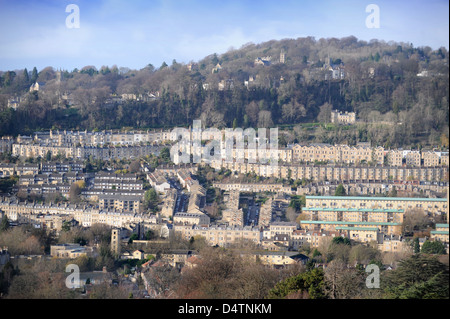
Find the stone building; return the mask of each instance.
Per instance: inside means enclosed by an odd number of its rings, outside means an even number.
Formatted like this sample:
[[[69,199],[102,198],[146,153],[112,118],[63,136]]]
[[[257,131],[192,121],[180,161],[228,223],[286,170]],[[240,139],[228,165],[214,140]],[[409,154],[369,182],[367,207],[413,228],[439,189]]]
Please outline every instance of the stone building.
[[[121,234],[121,230],[118,228],[113,228],[111,234],[111,250],[116,256],[120,256],[121,252],[121,238],[122,240]]]
[[[333,110],[331,113],[331,121],[332,123],[341,124],[354,124],[356,121],[356,113],[354,112],[346,112],[348,111],[342,112],[337,110]]]

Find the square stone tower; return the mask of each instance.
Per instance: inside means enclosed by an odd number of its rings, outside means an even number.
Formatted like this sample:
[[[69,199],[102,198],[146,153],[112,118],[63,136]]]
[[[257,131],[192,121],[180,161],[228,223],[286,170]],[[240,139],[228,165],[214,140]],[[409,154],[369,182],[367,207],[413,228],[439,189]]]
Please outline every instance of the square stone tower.
[[[114,228],[113,230],[112,228],[111,239],[111,250],[114,254],[119,255],[120,255],[121,251],[121,233],[120,229]]]

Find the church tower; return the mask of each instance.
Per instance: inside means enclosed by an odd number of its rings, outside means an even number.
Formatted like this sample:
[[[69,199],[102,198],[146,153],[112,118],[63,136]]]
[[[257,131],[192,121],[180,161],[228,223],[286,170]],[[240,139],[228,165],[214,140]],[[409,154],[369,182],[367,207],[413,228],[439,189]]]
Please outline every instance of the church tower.
[[[111,237],[111,250],[115,255],[119,256],[121,252],[121,234],[120,229],[115,228],[112,230]]]
[[[56,81],[59,85],[61,81],[61,77],[62,73],[61,69],[60,69],[56,71]]]

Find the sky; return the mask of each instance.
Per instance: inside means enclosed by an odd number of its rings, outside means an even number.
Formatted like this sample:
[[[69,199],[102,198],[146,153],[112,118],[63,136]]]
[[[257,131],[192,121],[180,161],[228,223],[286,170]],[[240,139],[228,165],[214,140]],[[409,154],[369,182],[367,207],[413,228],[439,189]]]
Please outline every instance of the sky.
[[[232,48],[239,49],[243,44],[312,36],[316,38],[340,38],[352,35],[361,40],[369,41],[373,39],[410,43],[416,47],[429,45],[433,50],[442,47],[449,48],[449,2],[445,0],[418,1],[390,0],[315,0],[221,0],[102,0],[93,1],[85,0],[0,0],[0,71],[28,69],[35,67],[40,70],[48,66],[69,71],[89,65],[127,67],[133,69],[140,69],[151,63],[157,68],[164,62],[171,64],[174,59],[181,64],[199,60],[213,53],[222,54]],[[379,28],[368,28],[366,20],[376,14],[373,10],[366,12],[366,7],[374,3],[379,9]],[[65,9],[75,4],[79,10],[79,19],[74,18],[77,12]],[[75,21],[79,21],[78,27],[73,27]]]

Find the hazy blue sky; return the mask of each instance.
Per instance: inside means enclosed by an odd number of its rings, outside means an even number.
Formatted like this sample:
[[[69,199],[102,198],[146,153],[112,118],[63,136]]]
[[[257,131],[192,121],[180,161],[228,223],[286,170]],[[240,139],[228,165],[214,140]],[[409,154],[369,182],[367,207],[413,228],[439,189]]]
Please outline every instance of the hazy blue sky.
[[[196,61],[212,53],[224,53],[231,47],[238,48],[249,42],[258,43],[271,40],[312,36],[318,39],[353,35],[360,39],[368,41],[374,39],[412,43],[416,46],[429,46],[436,49],[442,46],[449,48],[449,4],[447,0],[416,1],[336,0],[313,1],[289,0],[158,0],[127,0],[96,1],[80,0],[38,0],[12,1],[0,0],[0,70],[31,69],[35,66],[40,70],[47,66],[70,70],[92,64],[99,68],[103,65],[114,65],[140,69],[150,63],[159,67],[164,60],[169,64],[175,59],[180,62]],[[371,2],[380,8],[380,29],[367,28],[365,22],[368,14],[365,9]],[[69,3],[78,5],[80,12],[80,28],[70,28],[66,27],[66,7]]]

